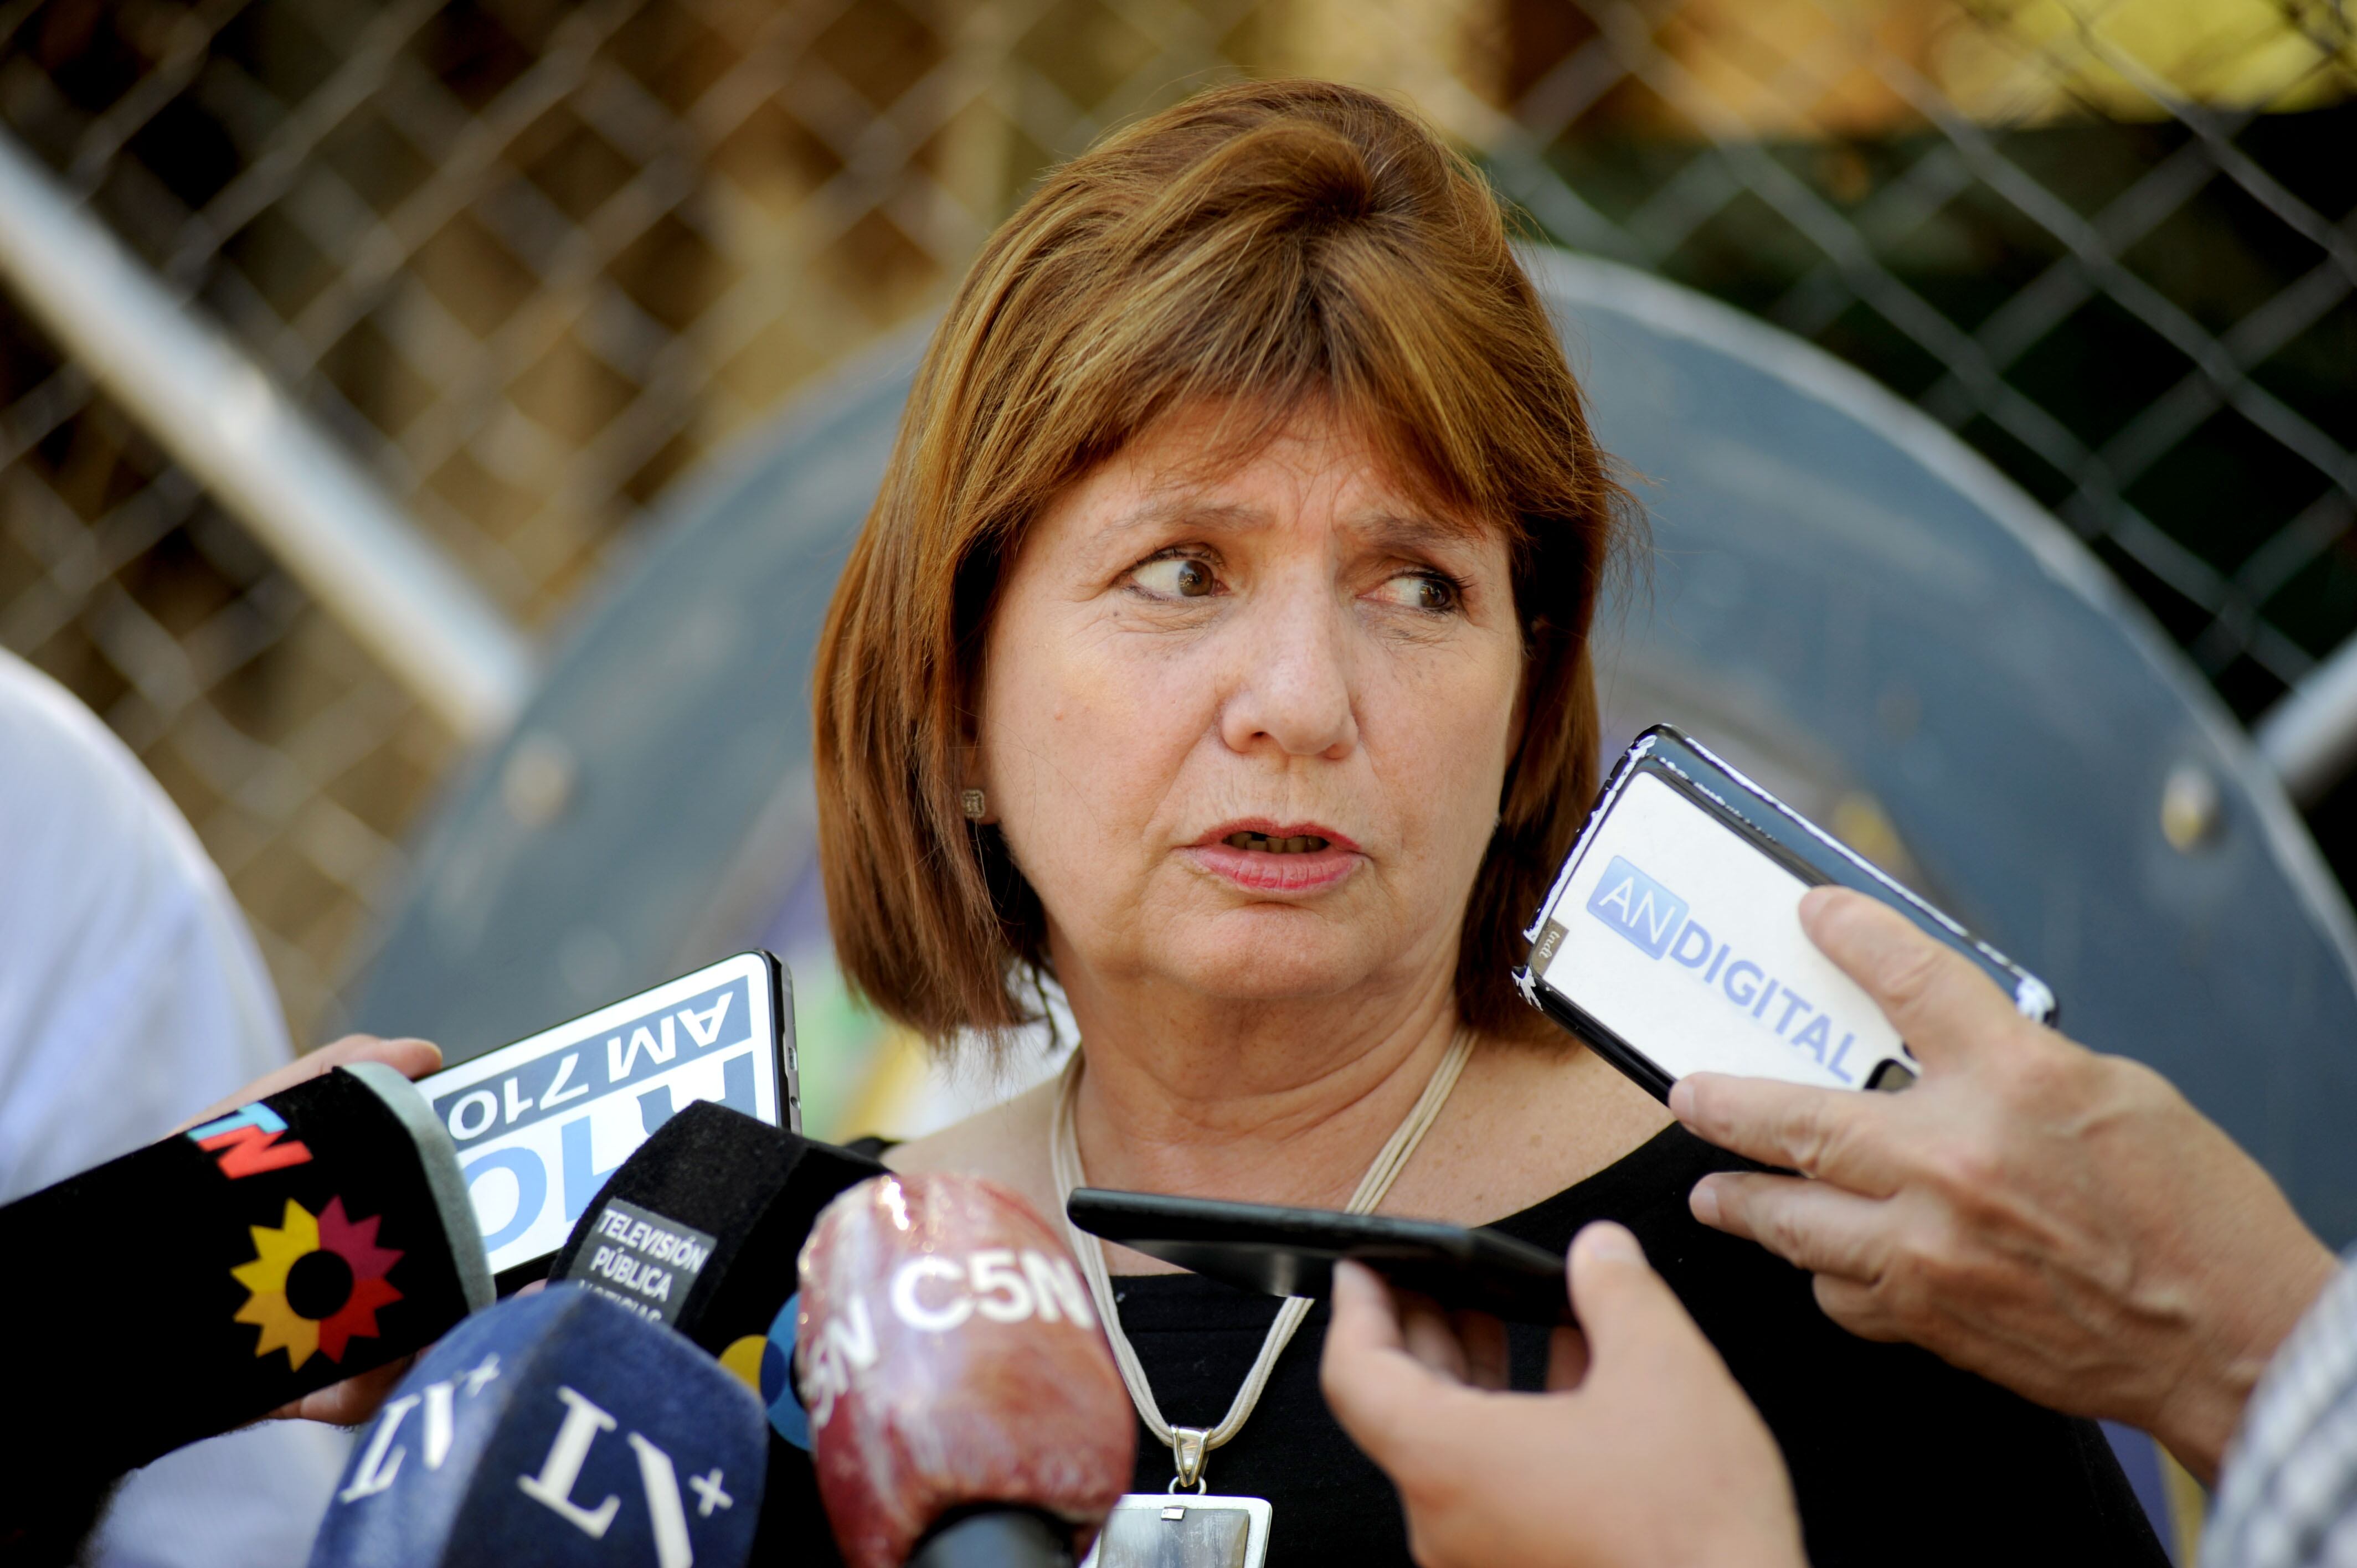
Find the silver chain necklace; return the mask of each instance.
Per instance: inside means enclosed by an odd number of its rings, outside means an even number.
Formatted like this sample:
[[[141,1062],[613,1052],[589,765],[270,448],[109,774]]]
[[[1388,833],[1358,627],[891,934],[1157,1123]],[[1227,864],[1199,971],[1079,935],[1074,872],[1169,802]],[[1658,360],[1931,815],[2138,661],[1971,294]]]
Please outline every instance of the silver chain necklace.
[[[1066,1217],[1068,1232],[1125,1385],[1147,1429],[1173,1452],[1176,1472],[1168,1494],[1192,1487],[1193,1496],[1133,1494],[1119,1500],[1085,1568],[1126,1568],[1151,1563],[1212,1564],[1256,1568],[1263,1563],[1272,1520],[1270,1505],[1262,1498],[1211,1497],[1203,1472],[1208,1455],[1234,1437],[1251,1416],[1283,1351],[1313,1304],[1306,1298],[1287,1298],[1225,1416],[1211,1429],[1175,1426],[1164,1417],[1118,1314],[1100,1239],[1073,1226]],[[1444,1107],[1472,1050],[1473,1036],[1461,1026],[1415,1104],[1375,1156],[1345,1208],[1351,1214],[1375,1210]],[[1060,1208],[1084,1182],[1073,1108],[1085,1060],[1077,1048],[1060,1076],[1051,1122],[1050,1156]]]

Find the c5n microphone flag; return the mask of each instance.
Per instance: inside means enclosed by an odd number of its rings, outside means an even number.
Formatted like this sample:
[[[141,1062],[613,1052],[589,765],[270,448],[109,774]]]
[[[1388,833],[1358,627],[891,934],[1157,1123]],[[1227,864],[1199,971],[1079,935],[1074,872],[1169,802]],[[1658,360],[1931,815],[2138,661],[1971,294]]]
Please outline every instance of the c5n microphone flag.
[[[850,1568],[1068,1568],[1094,1538],[1133,1473],[1135,1425],[1128,1396],[1082,1281],[1060,1238],[1011,1190],[982,1177],[936,1172],[885,1175],[847,1191],[823,1211],[802,1251],[796,1371],[813,1436],[819,1487],[839,1545]]]
[[[41,1489],[56,1478],[113,1475],[262,1415],[288,1401],[417,1350],[492,1298],[479,1231],[450,1141],[408,1081],[381,1063],[341,1067],[0,1208],[0,1257],[50,1262],[38,1323],[22,1317],[8,1377],[12,1409],[38,1412],[47,1430],[23,1465],[10,1465],[0,1502],[11,1520],[41,1507]]]
[[[580,1287],[559,1284],[508,1301],[466,1322],[422,1358],[358,1438],[314,1545],[310,1568],[559,1568],[570,1564],[614,1564],[618,1568],[733,1568],[748,1560],[761,1498],[766,1434],[759,1402],[732,1375],[677,1335]]]

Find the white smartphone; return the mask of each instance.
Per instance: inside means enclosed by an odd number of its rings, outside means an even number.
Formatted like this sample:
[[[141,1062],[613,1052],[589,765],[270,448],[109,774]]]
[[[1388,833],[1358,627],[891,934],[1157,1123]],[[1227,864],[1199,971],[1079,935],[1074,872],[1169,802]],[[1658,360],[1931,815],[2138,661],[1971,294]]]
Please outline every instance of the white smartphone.
[[[1811,942],[1799,924],[1798,902],[1811,886],[1843,884],[1893,906],[1930,936],[1962,953],[2002,986],[2023,1015],[2050,1023],[2055,997],[2043,983],[1680,732],[1663,725],[1645,731],[1619,763],[1526,937],[1534,942],[1527,964],[1512,977],[1524,996],[1659,1098],[1689,1072],[1727,1072],[1835,1088],[1894,1090],[1914,1082],[1921,1068],[1873,1000]]]
[[[503,1295],[539,1276],[608,1176],[681,1106],[694,1099],[719,1101],[773,1126],[800,1132],[799,1086],[789,976],[775,956],[758,950],[739,954],[436,1073],[417,1084],[456,1144],[498,1290]]]

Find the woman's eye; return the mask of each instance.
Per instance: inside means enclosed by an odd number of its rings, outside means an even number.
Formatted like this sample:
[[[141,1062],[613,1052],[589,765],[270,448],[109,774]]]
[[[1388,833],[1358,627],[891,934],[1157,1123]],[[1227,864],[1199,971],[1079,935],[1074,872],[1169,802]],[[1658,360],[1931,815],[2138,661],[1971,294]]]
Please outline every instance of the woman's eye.
[[[1457,585],[1444,577],[1427,573],[1413,572],[1401,574],[1387,580],[1376,592],[1376,596],[1383,601],[1405,607],[1437,613],[1453,610],[1458,607],[1460,595]]]
[[[1164,597],[1189,598],[1206,596],[1216,591],[1218,580],[1209,564],[1193,557],[1165,557],[1146,563],[1132,573],[1132,581],[1149,593]]]

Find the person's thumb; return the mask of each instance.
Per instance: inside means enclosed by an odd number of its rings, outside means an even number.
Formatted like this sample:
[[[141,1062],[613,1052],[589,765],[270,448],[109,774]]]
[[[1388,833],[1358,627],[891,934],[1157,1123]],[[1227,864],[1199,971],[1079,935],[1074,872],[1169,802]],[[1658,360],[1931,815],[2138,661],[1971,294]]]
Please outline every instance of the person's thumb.
[[[1361,1265],[1342,1259],[1334,1267],[1331,1295],[1332,1313],[1320,1363],[1320,1383],[1330,1411],[1347,1434],[1381,1465],[1415,1429],[1417,1413],[1430,1404],[1443,1385],[1437,1376],[1405,1353],[1394,1304],[1381,1280]]]
[[[1799,908],[1800,921],[1808,938],[1870,996],[1920,1061],[1932,1071],[2007,1041],[2022,1023],[2011,999],[1985,973],[1957,951],[1926,935],[1895,908],[1849,889],[1822,886],[1804,894]]]
[[[1663,1356],[1717,1356],[1672,1290],[1648,1262],[1634,1234],[1610,1221],[1597,1221],[1584,1228],[1575,1239],[1567,1262],[1572,1304],[1587,1343],[1591,1377],[1633,1362],[1651,1362]]]

